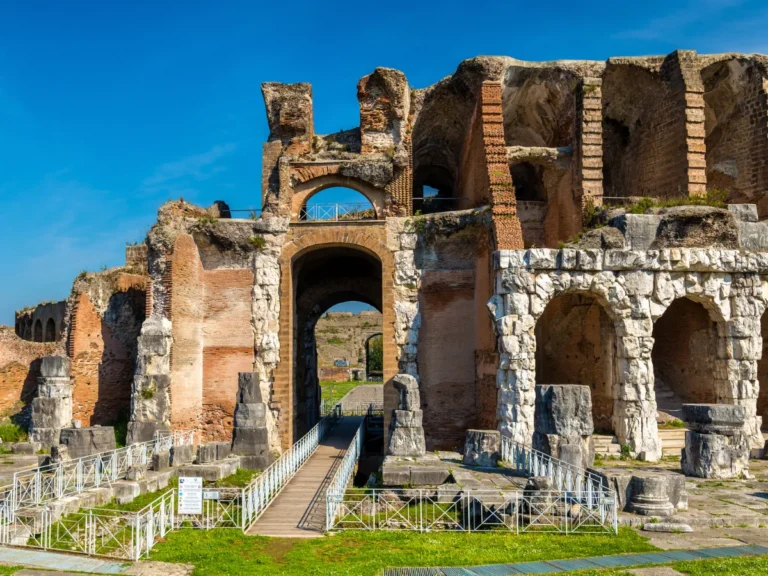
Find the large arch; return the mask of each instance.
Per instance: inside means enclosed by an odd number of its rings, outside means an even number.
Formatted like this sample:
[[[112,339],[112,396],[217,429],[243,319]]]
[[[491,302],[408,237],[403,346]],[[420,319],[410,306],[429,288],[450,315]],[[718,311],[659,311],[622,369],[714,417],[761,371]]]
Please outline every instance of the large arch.
[[[363,195],[371,204],[375,212],[375,219],[382,219],[385,210],[386,192],[360,179],[336,174],[329,174],[294,183],[293,194],[291,200],[291,220],[299,220],[302,209],[313,196],[329,188],[338,187],[347,188]]]
[[[33,338],[35,342],[43,342],[43,327],[41,319],[37,319],[34,324],[34,336]]]
[[[49,318],[46,323],[44,341],[47,342],[55,342],[57,338],[56,331],[56,324],[54,318]]]
[[[580,384],[589,386],[591,391],[593,420],[596,432],[613,433],[613,407],[617,382],[616,333],[613,321],[598,298],[588,293],[564,293],[551,299],[537,321],[534,331],[536,342],[536,384]]]
[[[292,228],[280,258],[281,274],[280,361],[275,371],[275,396],[281,399],[280,433],[282,447],[288,447],[305,431],[316,416],[313,406],[319,406],[316,385],[317,378],[314,342],[314,327],[317,320],[327,309],[338,303],[350,300],[357,300],[371,305],[380,310],[383,316],[384,370],[384,382],[390,380],[397,372],[394,333],[394,313],[392,287],[393,257],[386,246],[385,227],[356,225],[342,225],[328,226],[307,224]]]

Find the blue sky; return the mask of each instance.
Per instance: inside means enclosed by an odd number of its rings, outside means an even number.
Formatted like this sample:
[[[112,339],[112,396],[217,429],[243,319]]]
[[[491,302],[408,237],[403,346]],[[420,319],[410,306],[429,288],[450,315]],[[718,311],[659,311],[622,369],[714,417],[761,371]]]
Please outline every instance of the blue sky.
[[[268,133],[259,83],[266,81],[312,82],[316,131],[326,133],[357,126],[356,81],[379,65],[403,69],[413,87],[424,87],[453,72],[462,59],[481,54],[507,55],[529,60],[600,59],[620,55],[665,54],[679,47],[704,52],[768,52],[768,3],[756,0],[702,0],[687,2],[492,2],[483,0],[394,3],[342,2],[131,1],[127,2],[3,0],[0,4],[0,263],[5,279],[0,285],[0,323],[13,324],[13,310],[42,301],[66,298],[76,273],[123,262],[125,242],[141,240],[164,200],[181,197],[205,205],[222,198],[235,209],[260,205],[260,148]]]

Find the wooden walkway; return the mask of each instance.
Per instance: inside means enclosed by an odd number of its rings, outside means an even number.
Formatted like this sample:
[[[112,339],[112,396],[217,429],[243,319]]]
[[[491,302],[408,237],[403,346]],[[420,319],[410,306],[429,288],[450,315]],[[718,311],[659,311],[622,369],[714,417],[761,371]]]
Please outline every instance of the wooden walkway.
[[[282,537],[309,538],[322,536],[325,529],[326,514],[325,495],[328,484],[332,478],[363,419],[362,417],[344,417],[341,421],[320,444],[318,448],[251,528],[247,534]]]

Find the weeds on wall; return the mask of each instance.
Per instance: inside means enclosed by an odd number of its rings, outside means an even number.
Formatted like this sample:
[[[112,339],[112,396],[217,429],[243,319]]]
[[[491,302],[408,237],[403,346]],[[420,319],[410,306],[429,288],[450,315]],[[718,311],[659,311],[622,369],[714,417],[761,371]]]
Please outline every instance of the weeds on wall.
[[[653,208],[661,208],[683,206],[708,206],[718,208],[724,208],[727,204],[728,190],[712,189],[707,191],[706,196],[696,196],[678,197],[662,200],[657,200],[653,198],[641,198],[639,201],[628,208],[627,212],[633,214],[644,214]]]
[[[249,239],[249,243],[254,250],[259,251],[263,250],[266,245],[266,241],[263,237],[257,236],[251,236]]]

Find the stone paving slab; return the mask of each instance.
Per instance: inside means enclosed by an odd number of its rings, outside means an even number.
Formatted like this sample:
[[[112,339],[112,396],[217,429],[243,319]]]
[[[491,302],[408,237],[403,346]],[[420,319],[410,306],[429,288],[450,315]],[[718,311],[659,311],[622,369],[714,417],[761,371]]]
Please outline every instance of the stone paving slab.
[[[384,576],[502,576],[521,574],[544,574],[561,573],[589,569],[615,568],[669,563],[684,560],[694,560],[761,555],[768,555],[768,547],[748,545],[714,548],[686,551],[665,552],[632,554],[598,557],[530,562],[454,568],[392,568],[384,571]],[[661,576],[665,573],[657,574]]]
[[[15,566],[20,565],[51,570],[58,570],[105,574],[123,574],[130,568],[130,564],[118,561],[93,558],[80,555],[71,555],[26,548],[26,549],[6,547],[0,547],[0,563]]]

